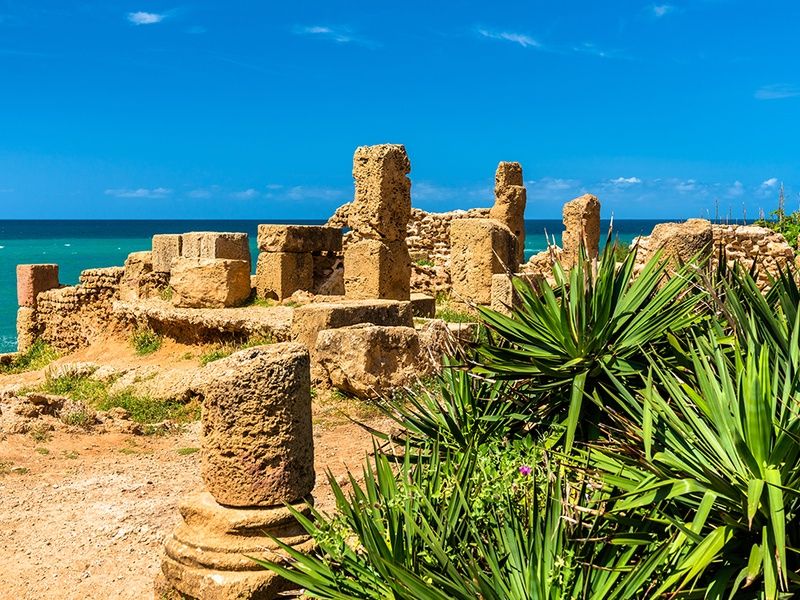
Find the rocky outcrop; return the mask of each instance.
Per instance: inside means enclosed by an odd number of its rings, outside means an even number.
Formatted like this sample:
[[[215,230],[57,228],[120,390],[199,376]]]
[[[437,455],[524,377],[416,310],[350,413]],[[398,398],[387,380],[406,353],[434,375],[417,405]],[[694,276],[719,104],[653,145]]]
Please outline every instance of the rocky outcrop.
[[[702,219],[690,219],[683,223],[662,223],[655,226],[650,236],[637,238],[633,243],[638,253],[637,260],[643,263],[649,261],[658,251],[663,260],[670,262],[674,266],[686,264],[695,259],[703,265],[709,259],[714,242],[714,238],[710,221]]]

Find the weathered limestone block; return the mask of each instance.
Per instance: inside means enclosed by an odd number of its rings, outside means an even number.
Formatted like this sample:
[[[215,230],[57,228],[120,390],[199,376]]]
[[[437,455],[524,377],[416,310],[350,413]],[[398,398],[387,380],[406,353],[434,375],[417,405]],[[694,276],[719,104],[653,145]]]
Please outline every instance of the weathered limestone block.
[[[413,327],[378,326],[366,323],[349,327],[320,331],[316,344],[316,357],[334,387],[361,398],[375,398],[408,384],[426,373],[428,365],[419,363],[419,336]]]
[[[247,261],[249,270],[251,263],[251,259],[248,234],[244,233],[218,232],[191,232],[182,234],[182,257],[189,258],[222,259]]]
[[[257,297],[261,299],[271,299],[282,300],[289,297],[298,290],[311,290],[313,283],[313,261],[311,253],[271,252],[261,252],[258,257],[255,276]]]
[[[525,225],[524,216],[526,205],[526,190],[523,184],[523,175],[521,165],[516,162],[501,162],[497,169],[495,179],[495,202],[489,214],[490,218],[496,219],[508,227],[516,237],[516,260],[518,264],[524,262],[525,236]]]
[[[152,265],[153,271],[163,273],[169,273],[173,261],[182,255],[182,236],[179,234],[159,234],[152,237]]]
[[[342,232],[341,228],[322,226],[311,226],[260,224],[258,228],[258,247],[261,252],[281,252],[304,253],[333,252],[342,251]]]
[[[153,272],[152,253],[148,252],[136,252],[129,254],[125,262],[124,269],[124,273],[120,281],[120,288],[119,292],[120,300],[128,302],[140,300],[147,297],[147,293],[148,281],[147,276]]]
[[[18,305],[22,307],[35,308],[37,304],[37,297],[39,293],[59,287],[59,268],[57,264],[21,264],[16,266]]]
[[[507,272],[516,262],[515,238],[511,231],[503,224],[493,219],[458,219],[452,221],[450,230],[451,246],[451,265],[450,269],[453,293],[459,301],[487,305],[491,304],[492,275]]]
[[[314,543],[286,507],[254,508],[233,508],[222,506],[207,492],[195,492],[178,505],[183,521],[165,541],[166,556],[162,560],[161,573],[156,582],[157,600],[187,597],[206,600],[257,599],[271,600],[292,586],[272,572],[260,567],[247,557],[251,557],[279,562],[285,560],[285,555],[270,535],[301,551],[310,552]],[[306,515],[310,512],[304,502],[293,502],[292,507]]]
[[[432,296],[422,293],[412,293],[410,296],[411,307],[414,317],[427,318],[432,318],[435,316],[436,308],[436,299]]]
[[[309,352],[301,345],[296,343],[283,343],[243,350],[205,367],[202,382],[197,389],[203,398],[202,426],[203,430],[202,475],[208,490],[220,504],[237,507],[274,506],[306,497],[311,493],[315,480],[311,409],[310,372]]]
[[[38,338],[40,334],[40,325],[37,317],[37,313],[36,309],[25,306],[18,308],[16,325],[17,333],[17,346],[18,352],[23,353],[30,349]]]
[[[251,292],[250,281],[250,271],[248,263],[242,260],[208,259],[190,259],[180,258],[173,262],[171,270],[170,285],[173,290],[172,303],[178,307],[203,308],[223,308],[239,306],[249,298]]]
[[[384,144],[373,146],[363,146],[356,149],[353,162],[353,174],[355,185],[355,196],[348,213],[348,222],[358,238],[367,238],[383,240],[388,242],[404,240],[407,234],[407,228],[411,210],[411,182],[407,176],[410,171],[410,163],[404,145]]]
[[[408,300],[410,296],[411,264],[405,240],[386,242],[375,239],[363,239],[348,245],[344,255],[344,281],[345,293],[348,298],[358,299],[373,298],[385,299]]]
[[[379,325],[413,327],[413,318],[410,303],[390,300],[354,300],[341,302],[312,303],[295,309],[291,328],[293,338],[312,352],[315,350],[318,335],[320,331],[350,326],[365,322]]]
[[[656,252],[661,251],[661,258],[675,265],[687,263],[696,258],[702,262],[708,259],[712,253],[714,241],[712,227],[710,221],[703,219],[690,219],[683,223],[665,223],[657,224],[645,244],[648,248],[642,248],[644,261],[653,256]]]
[[[599,253],[600,225],[600,204],[596,196],[586,194],[565,204],[563,208],[563,222],[565,229],[562,235],[562,245],[563,249],[562,264],[568,269],[573,267],[579,259],[581,243],[583,244],[587,259],[591,261],[596,259]]]
[[[492,277],[491,300],[491,309],[506,315],[510,315],[512,311],[520,306],[520,299],[518,294],[513,285],[512,276],[506,274],[497,274]],[[513,277],[521,279],[525,281],[531,286],[535,286],[544,277],[539,274],[529,273],[515,273]]]
[[[336,253],[332,252],[325,252],[312,255],[313,267],[313,282],[311,292],[317,295],[342,296],[345,294],[344,282],[344,270],[342,257]]]

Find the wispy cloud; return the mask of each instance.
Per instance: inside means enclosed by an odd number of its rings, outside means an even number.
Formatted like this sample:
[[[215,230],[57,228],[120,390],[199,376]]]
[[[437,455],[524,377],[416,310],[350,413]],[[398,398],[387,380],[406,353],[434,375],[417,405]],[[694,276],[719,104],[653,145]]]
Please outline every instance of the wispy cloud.
[[[480,36],[490,39],[505,41],[517,44],[525,48],[542,48],[542,44],[534,38],[529,35],[521,33],[506,31],[494,31],[483,28],[478,28],[477,31]]]
[[[661,18],[675,11],[675,6],[668,4],[658,4],[656,5],[652,5],[651,8],[652,14],[657,18]]]
[[[127,13],[127,20],[133,24],[138,26],[141,25],[148,25],[160,23],[166,18],[165,14],[154,13],[141,11],[133,12]]]
[[[345,26],[309,25],[309,26],[297,25],[291,31],[296,35],[311,37],[342,44],[353,43],[372,47],[378,45],[373,41],[369,40],[356,34],[351,27]]]
[[[173,190],[161,187],[155,188],[146,188],[128,189],[124,188],[114,189],[108,189],[104,191],[105,195],[121,198],[154,199],[162,199],[171,195]]]
[[[778,179],[774,177],[772,177],[762,182],[760,186],[763,189],[770,189],[775,188],[778,184]]]
[[[617,186],[628,186],[632,185],[641,184],[642,180],[637,177],[618,177],[609,181],[611,184]]]
[[[755,92],[754,97],[759,100],[775,100],[795,97],[800,96],[800,87],[789,84],[772,84],[763,86]]]
[[[247,189],[242,191],[233,192],[232,195],[235,199],[245,200],[254,199],[260,195],[256,189],[252,188]]]

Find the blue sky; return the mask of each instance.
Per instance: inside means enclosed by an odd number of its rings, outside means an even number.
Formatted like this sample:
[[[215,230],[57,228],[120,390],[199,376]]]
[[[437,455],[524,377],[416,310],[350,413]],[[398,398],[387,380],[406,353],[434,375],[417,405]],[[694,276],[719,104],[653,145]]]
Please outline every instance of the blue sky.
[[[715,210],[738,217],[774,207],[780,181],[785,183],[789,208],[800,203],[800,46],[797,42],[800,2],[724,0],[574,2],[273,2],[0,0],[0,218],[324,218],[352,196],[351,161],[355,146],[385,142],[404,143],[412,160],[413,204],[433,211],[490,204],[497,161],[521,161],[529,191],[528,218],[558,218],[562,202],[587,191],[599,196],[605,215],[621,218],[713,217]]]

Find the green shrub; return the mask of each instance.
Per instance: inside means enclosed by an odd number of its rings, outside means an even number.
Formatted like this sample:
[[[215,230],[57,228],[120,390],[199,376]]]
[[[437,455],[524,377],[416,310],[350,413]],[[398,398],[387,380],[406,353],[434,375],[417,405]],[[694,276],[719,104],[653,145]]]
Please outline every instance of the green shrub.
[[[4,365],[0,365],[0,373],[17,373],[42,369],[58,358],[58,354],[55,350],[42,340],[38,339],[34,343],[27,351],[16,356],[10,364]]]
[[[170,286],[165,287],[160,293],[160,298],[163,300],[168,302],[172,300],[174,293],[174,289]]]
[[[435,264],[432,260],[428,259],[420,259],[415,261],[416,266],[429,267],[433,267],[436,265]]]
[[[162,336],[157,334],[149,328],[141,328],[134,331],[131,337],[131,342],[137,355],[144,356],[155,352],[161,347],[163,340]]]

